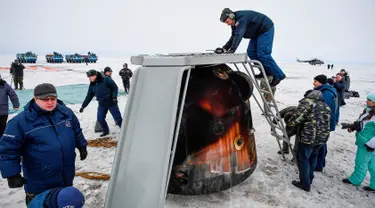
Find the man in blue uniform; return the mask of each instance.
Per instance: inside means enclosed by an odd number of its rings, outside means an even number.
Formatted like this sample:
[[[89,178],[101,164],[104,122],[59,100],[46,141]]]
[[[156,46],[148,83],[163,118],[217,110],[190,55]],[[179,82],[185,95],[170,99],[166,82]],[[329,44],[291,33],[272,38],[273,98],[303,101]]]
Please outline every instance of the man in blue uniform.
[[[270,84],[271,86],[275,86],[281,82],[286,76],[273,59],[271,55],[272,51],[274,34],[274,25],[271,19],[265,15],[255,11],[247,10],[233,12],[228,8],[224,8],[220,17],[220,21],[232,27],[232,33],[228,42],[223,47],[215,49],[215,53],[234,53],[240,44],[242,38],[251,39],[247,51],[249,58],[260,61],[264,67],[267,76],[272,76],[273,78]],[[255,77],[260,78],[264,76],[260,74]]]
[[[75,149],[77,148],[80,153],[80,159],[83,160],[87,157],[87,142],[82,132],[79,121],[71,109],[65,106],[63,102],[57,99],[56,88],[51,84],[45,83],[37,86],[34,90],[34,98],[26,104],[23,111],[10,120],[4,133],[0,140],[0,168],[2,177],[7,179],[9,188],[21,188],[23,185],[26,193],[26,205],[37,195],[47,190],[58,187],[62,188],[72,186],[75,173],[75,162],[76,156]],[[21,166],[23,175],[21,177]]]
[[[116,123],[120,128],[122,123],[122,118],[121,114],[119,110],[117,98],[118,94],[118,88],[115,82],[111,78],[104,76],[99,72],[93,69],[86,72],[86,74],[90,81],[88,92],[84,101],[79,111],[81,113],[83,112],[84,108],[86,108],[93,98],[95,96],[98,103],[97,120],[100,124],[103,129],[103,133],[100,135],[101,137],[105,136],[109,134],[109,129],[108,125],[106,121],[106,115],[109,110],[112,115]]]

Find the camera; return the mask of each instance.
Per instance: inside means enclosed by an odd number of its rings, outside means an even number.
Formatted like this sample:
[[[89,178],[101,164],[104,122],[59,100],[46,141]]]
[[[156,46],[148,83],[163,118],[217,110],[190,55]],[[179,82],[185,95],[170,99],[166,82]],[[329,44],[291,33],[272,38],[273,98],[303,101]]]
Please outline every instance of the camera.
[[[356,121],[352,123],[341,123],[342,127],[342,129],[350,129],[354,131],[360,132],[363,128],[363,122],[361,121]]]

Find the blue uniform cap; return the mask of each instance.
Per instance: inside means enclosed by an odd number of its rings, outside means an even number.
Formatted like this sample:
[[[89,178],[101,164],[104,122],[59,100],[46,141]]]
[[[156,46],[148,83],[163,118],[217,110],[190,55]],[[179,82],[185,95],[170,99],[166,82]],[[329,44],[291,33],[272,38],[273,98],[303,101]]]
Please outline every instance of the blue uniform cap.
[[[77,188],[73,187],[66,187],[59,192],[57,199],[57,204],[59,208],[70,207],[78,208],[82,208],[85,203],[85,198],[83,195]]]

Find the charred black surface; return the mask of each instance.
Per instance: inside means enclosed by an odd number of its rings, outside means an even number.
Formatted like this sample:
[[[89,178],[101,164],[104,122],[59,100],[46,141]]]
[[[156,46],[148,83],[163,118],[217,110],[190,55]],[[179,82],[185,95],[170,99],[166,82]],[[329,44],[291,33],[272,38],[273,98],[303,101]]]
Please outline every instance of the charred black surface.
[[[253,87],[248,76],[243,73],[231,70],[226,64],[221,65],[201,66],[192,69],[188,85],[187,95],[185,100],[181,124],[178,134],[177,146],[168,191],[169,193],[194,195],[211,193],[223,190],[231,187],[241,182],[251,175],[256,166],[256,152],[254,136],[251,131],[252,127],[252,121],[250,105],[247,101],[253,93]],[[185,84],[186,83],[182,83],[181,93]]]

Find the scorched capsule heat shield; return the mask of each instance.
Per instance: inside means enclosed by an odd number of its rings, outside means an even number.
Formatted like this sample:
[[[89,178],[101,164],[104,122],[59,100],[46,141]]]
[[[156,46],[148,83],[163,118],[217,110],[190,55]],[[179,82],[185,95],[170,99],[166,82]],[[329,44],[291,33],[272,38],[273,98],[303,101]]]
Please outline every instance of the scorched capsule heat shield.
[[[254,137],[251,111],[249,99],[253,91],[253,87],[247,74],[238,71],[234,71],[224,63],[219,65],[200,65],[191,70],[181,123],[178,135],[177,145],[168,190],[169,193],[186,195],[205,194],[216,192],[229,188],[238,184],[250,176],[256,167],[257,159],[256,149]]]

